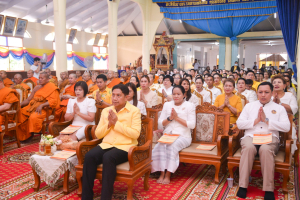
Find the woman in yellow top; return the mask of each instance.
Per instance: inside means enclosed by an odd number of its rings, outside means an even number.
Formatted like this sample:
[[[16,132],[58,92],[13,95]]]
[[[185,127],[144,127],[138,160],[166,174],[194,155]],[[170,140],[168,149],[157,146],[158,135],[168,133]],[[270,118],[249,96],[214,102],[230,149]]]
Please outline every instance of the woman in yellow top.
[[[230,113],[230,124],[235,124],[237,120],[238,116],[238,115],[242,110],[242,105],[241,98],[233,93],[235,85],[235,83],[233,79],[226,79],[224,83],[224,91],[225,93],[218,96],[217,95],[216,99],[213,105],[224,110],[225,111]]]
[[[130,82],[134,84],[136,87],[137,91],[140,91],[141,90],[140,86],[140,82],[137,76],[132,76],[130,80]]]

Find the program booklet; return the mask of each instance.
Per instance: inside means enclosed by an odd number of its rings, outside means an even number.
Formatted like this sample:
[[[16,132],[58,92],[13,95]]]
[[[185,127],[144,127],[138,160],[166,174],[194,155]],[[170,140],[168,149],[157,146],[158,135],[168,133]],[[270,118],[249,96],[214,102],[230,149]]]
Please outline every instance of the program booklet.
[[[217,146],[213,144],[200,144],[200,145],[196,147],[196,149],[203,150],[211,151],[212,150]]]
[[[172,144],[175,140],[176,142],[176,139],[181,135],[173,134],[167,134],[165,133],[158,141],[158,142],[168,144]]]
[[[75,155],[76,154],[76,150],[71,150],[67,149],[62,151],[61,151],[57,153],[53,156],[52,156],[49,158],[55,159],[66,160],[71,157]]]
[[[82,128],[82,126],[78,126],[70,125],[59,133],[64,134],[71,134],[75,132],[81,128]]]
[[[272,143],[272,133],[268,133],[270,134],[254,134],[253,139],[253,144],[259,145],[268,144]]]

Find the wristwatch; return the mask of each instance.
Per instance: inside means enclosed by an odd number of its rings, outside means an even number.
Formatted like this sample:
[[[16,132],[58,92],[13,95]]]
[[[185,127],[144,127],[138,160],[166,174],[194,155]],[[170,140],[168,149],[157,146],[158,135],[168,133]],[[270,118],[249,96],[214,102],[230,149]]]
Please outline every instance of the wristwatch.
[[[171,117],[167,117],[168,122],[169,121],[173,121],[169,118]]]
[[[102,98],[100,102],[103,103],[103,102]]]
[[[265,118],[265,123],[269,122],[269,119],[267,118]]]

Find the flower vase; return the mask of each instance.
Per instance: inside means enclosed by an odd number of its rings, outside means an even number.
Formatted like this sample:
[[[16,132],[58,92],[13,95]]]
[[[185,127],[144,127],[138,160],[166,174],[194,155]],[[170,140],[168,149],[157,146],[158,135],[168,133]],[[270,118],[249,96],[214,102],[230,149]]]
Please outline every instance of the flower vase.
[[[54,144],[55,145],[51,146],[51,152],[54,154],[57,150],[57,146]]]

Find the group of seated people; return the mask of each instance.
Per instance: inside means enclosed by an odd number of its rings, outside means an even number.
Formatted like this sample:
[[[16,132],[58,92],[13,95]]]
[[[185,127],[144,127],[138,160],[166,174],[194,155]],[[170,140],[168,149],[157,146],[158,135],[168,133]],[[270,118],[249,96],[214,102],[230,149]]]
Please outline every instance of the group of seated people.
[[[101,144],[88,152],[85,157],[83,173],[83,188],[82,199],[92,199],[94,180],[98,164],[103,163],[102,193],[101,198],[106,199],[111,199],[113,192],[113,186],[116,174],[116,166],[127,161],[129,148],[136,145],[141,129],[141,115],[147,115],[147,109],[162,103],[163,108],[158,120],[158,126],[163,128],[165,133],[180,134],[179,138],[172,144],[158,144],[154,147],[152,155],[152,172],[162,172],[156,183],[169,184],[171,179],[171,174],[175,172],[179,165],[179,152],[192,144],[191,130],[196,127],[196,117],[195,110],[197,106],[207,102],[230,114],[230,123],[231,127],[237,126],[240,130],[245,130],[245,136],[241,139],[242,153],[240,165],[240,188],[237,196],[245,199],[249,181],[249,177],[255,156],[258,152],[260,156],[264,181],[263,188],[266,192],[265,199],[274,199],[274,155],[278,152],[279,142],[278,131],[287,132],[291,128],[287,113],[295,115],[298,109],[295,93],[287,89],[293,89],[290,72],[267,77],[262,80],[257,79],[258,75],[252,71],[243,72],[236,70],[231,74],[224,70],[205,70],[203,74],[198,74],[193,68],[186,73],[175,69],[167,74],[161,70],[153,70],[148,74],[147,70],[138,73],[131,70],[121,72],[120,77],[116,72],[110,71],[101,74],[95,71],[91,73],[86,71],[82,76],[80,70],[75,73],[61,72],[59,81],[47,70],[40,72],[37,81],[33,76],[34,72],[29,69],[27,78],[37,83],[26,100],[20,102],[20,110],[18,130],[18,138],[25,142],[31,139],[35,133],[40,133],[46,116],[46,109],[55,110],[55,122],[72,121],[73,125],[84,126],[69,137],[76,142],[85,138],[85,126],[95,124],[96,103],[107,106],[103,111],[95,133],[98,138],[104,140]],[[18,101],[15,95],[14,87],[19,84],[28,90],[20,74],[14,75],[14,82],[8,79],[5,71],[0,71],[0,94],[7,94],[0,97],[0,112],[8,110],[14,101]],[[252,143],[253,134],[259,132],[273,133],[273,143],[259,146]],[[296,130],[293,125],[293,139],[297,140]],[[295,143],[293,143],[292,154],[297,148]],[[4,122],[0,114],[0,123]]]

